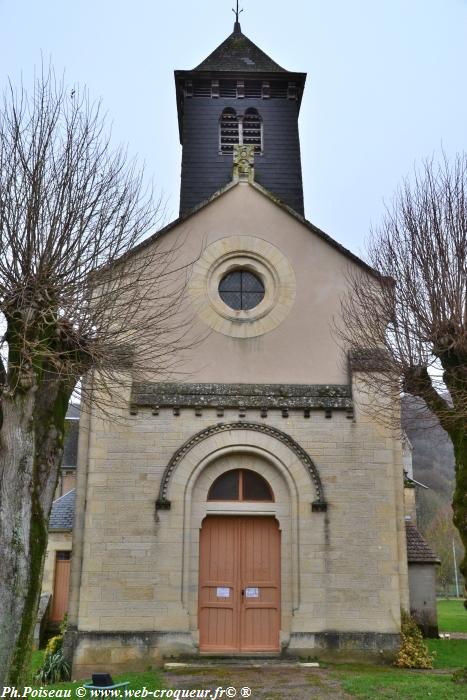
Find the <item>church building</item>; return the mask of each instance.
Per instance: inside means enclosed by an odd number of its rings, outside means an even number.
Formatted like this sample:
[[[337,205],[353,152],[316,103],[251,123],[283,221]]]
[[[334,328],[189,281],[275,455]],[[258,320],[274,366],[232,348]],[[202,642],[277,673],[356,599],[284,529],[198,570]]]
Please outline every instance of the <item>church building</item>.
[[[196,68],[174,72],[182,153],[180,217],[141,245],[135,255],[152,246],[184,241],[178,252],[181,265],[194,262],[184,300],[201,338],[184,361],[179,381],[134,381],[120,396],[114,420],[96,410],[81,417],[71,580],[68,644],[73,651],[73,677],[89,676],[91,672],[144,669],[166,657],[210,655],[352,656],[393,654],[400,642],[400,609],[409,609],[402,453],[402,442],[361,410],[362,381],[373,366],[366,356],[348,358],[332,331],[333,319],[338,319],[349,267],[380,281],[375,271],[304,217],[298,118],[307,74],[283,69],[243,34],[237,17],[233,33]],[[388,404],[385,410],[396,415],[400,407]]]

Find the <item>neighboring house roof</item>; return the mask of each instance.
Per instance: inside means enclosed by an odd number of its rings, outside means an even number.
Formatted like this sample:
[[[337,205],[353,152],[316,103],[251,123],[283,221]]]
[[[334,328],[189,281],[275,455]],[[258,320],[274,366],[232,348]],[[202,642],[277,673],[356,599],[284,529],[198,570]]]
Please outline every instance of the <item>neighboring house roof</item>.
[[[73,489],[68,492],[53,502],[49,523],[49,531],[59,530],[62,531],[71,531],[73,528],[75,508],[76,489]]]
[[[418,481],[409,476],[408,474],[404,469],[404,480],[406,480],[412,484],[419,486],[427,490],[429,489],[429,487]]]
[[[193,70],[198,71],[224,71],[233,72],[237,71],[260,72],[281,72],[285,73],[288,72],[274,61],[247,37],[243,34],[238,26],[230,36],[223,42],[201,63]]]
[[[409,563],[420,563],[439,564],[440,561],[415,525],[413,523],[406,521],[407,557]]]
[[[80,407],[78,404],[74,404],[70,403],[68,406],[66,416],[67,419],[79,419],[80,415]]]
[[[79,420],[74,418],[72,419],[67,418],[65,422],[65,428],[64,449],[61,468],[72,467],[77,467],[78,435],[79,437]]]

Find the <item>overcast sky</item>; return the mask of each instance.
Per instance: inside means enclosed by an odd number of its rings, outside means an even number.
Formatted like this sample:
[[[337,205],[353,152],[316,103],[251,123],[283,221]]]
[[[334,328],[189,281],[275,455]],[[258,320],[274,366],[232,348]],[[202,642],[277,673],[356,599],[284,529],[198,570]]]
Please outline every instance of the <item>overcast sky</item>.
[[[467,0],[243,0],[242,31],[284,68],[308,73],[300,121],[306,217],[353,251],[360,253],[371,222],[377,223],[397,184],[416,162],[443,147],[448,154],[465,149],[467,130]],[[180,148],[178,139],[173,69],[192,69],[233,31],[232,0],[165,1],[149,0],[0,0],[0,81],[3,87],[9,75],[15,83],[22,73],[26,84],[43,57],[51,60],[57,72],[65,70],[68,82],[86,84],[92,97],[101,98],[111,120],[115,142],[122,142],[146,164],[147,171],[168,201],[168,219],[178,215]]]

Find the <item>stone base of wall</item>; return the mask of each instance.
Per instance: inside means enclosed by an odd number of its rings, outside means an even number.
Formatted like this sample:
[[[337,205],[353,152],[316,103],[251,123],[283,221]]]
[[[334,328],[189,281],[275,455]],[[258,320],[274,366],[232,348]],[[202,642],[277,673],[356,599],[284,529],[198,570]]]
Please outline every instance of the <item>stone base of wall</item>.
[[[312,656],[323,660],[346,661],[365,661],[391,660],[395,655],[400,645],[400,634],[368,632],[348,632],[326,631],[317,633],[292,633],[285,654],[291,656],[307,657]]]
[[[127,671],[144,671],[150,666],[160,666],[164,658],[176,658],[196,655],[198,651],[190,633],[176,632],[111,632],[107,633],[97,632],[83,632],[70,629],[67,633],[64,648],[66,658],[72,662],[72,678],[89,678],[92,673],[103,672],[115,674]]]
[[[73,663],[72,678],[89,678],[92,673],[103,672],[114,674],[130,671],[142,671],[151,666],[160,666],[164,659],[199,656],[199,651],[190,633],[176,632],[141,632],[137,633],[123,632],[81,632],[74,629],[68,629],[64,645],[65,656]],[[400,636],[396,634],[361,632],[338,632],[331,631],[316,633],[292,633],[288,645],[283,648],[282,655],[292,657],[310,657],[336,661],[369,660],[386,660],[393,657],[400,643]]]

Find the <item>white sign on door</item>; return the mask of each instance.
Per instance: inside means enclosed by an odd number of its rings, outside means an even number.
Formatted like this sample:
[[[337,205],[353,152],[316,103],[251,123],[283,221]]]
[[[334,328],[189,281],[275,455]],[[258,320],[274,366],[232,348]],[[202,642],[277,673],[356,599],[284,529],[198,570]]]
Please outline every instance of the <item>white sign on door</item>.
[[[258,598],[259,596],[259,589],[255,587],[250,587],[245,589],[245,594],[247,598]]]
[[[217,597],[220,598],[229,598],[230,596],[230,588],[226,587],[218,587],[217,590]]]

